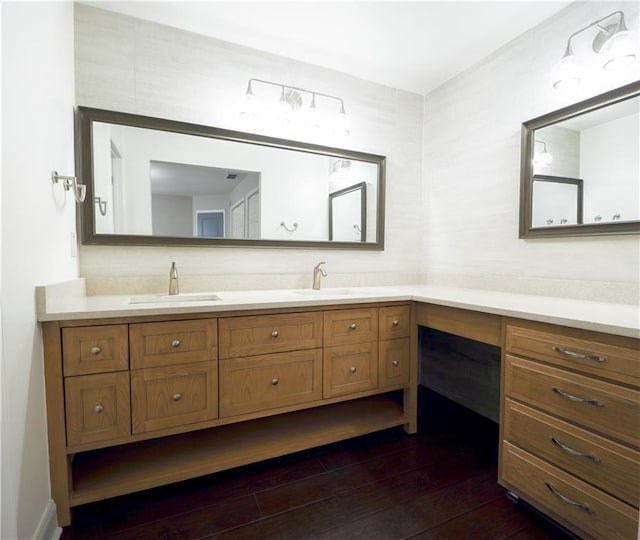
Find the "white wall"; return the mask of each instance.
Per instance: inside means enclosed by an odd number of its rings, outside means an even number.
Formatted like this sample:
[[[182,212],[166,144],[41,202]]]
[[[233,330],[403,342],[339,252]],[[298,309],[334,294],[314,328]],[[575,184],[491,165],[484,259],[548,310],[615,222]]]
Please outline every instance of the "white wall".
[[[248,79],[254,77],[281,82],[342,97],[353,122],[348,143],[331,135],[315,135],[291,130],[282,125],[272,126],[265,134],[387,155],[386,243],[384,252],[367,252],[305,249],[175,248],[82,246],[80,256],[80,272],[87,278],[90,292],[113,292],[108,283],[124,293],[145,290],[149,276],[159,276],[157,292],[163,290],[165,276],[171,261],[176,260],[181,272],[181,290],[188,291],[190,286],[220,289],[252,287],[305,287],[311,284],[313,265],[325,259],[328,274],[325,285],[404,283],[417,282],[418,276],[421,208],[422,96],[360,80],[345,74],[190,33],[77,4],[76,9],[76,104],[245,131],[239,115]],[[276,233],[282,220],[299,222],[303,226],[307,220],[292,214],[276,218]],[[262,230],[263,236],[273,237],[274,230]]]
[[[520,128],[522,122],[640,78],[640,67],[621,75],[602,72],[585,81],[573,93],[563,94],[551,88],[550,71],[563,52],[568,36],[578,29],[617,9],[624,10],[629,28],[638,32],[638,2],[577,2],[500,49],[479,64],[452,79],[425,98],[424,133],[423,189],[425,198],[421,268],[431,283],[456,284],[503,290],[638,303],[638,277],[640,273],[640,243],[638,235],[582,238],[518,240]],[[575,43],[576,54],[583,43]]]
[[[71,2],[15,3],[2,2],[2,223],[1,256],[3,413],[1,430],[2,446],[2,528],[0,536],[3,540],[52,537],[53,531],[47,528],[56,521],[51,511],[46,431],[41,337],[35,314],[34,286],[77,277],[77,262],[70,254],[70,234],[75,228],[75,204],[68,193],[65,198],[61,185],[53,186],[49,177],[53,168],[66,175],[74,175],[73,140],[73,10]]]

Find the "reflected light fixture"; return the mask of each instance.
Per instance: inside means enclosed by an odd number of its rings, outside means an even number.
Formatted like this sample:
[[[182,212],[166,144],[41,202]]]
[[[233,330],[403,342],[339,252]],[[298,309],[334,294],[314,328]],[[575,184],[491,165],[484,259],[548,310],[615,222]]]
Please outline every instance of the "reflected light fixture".
[[[241,116],[258,116],[262,113],[253,90],[258,85],[263,85],[280,88],[279,97],[277,104],[277,108],[282,118],[290,122],[299,121],[317,128],[327,128],[336,132],[347,135],[350,133],[350,121],[345,108],[344,100],[339,97],[319,92],[256,78],[251,78],[248,82],[243,106],[240,112]],[[263,104],[268,107],[268,101]],[[335,102],[335,107],[330,105]],[[319,102],[322,107],[317,106]]]
[[[349,178],[352,164],[351,160],[343,159],[338,159],[331,164],[329,178],[330,176],[330,180],[336,182],[345,180]]]
[[[598,31],[593,40],[591,47],[593,51],[601,56],[602,66],[605,70],[611,71],[626,67],[634,63],[639,55],[640,43],[636,34],[629,31],[625,23],[623,11],[615,11],[580,29],[569,36],[563,56],[555,67],[552,75],[554,88],[560,90],[577,86],[581,79],[581,65],[572,48],[572,39],[578,35],[595,27]],[[617,17],[617,21],[604,22]]]
[[[536,140],[534,144],[542,144],[542,152],[536,151],[534,145],[534,156],[532,161],[533,165],[546,166],[551,165],[553,158],[552,154],[548,152],[547,147],[545,142],[541,140]]]

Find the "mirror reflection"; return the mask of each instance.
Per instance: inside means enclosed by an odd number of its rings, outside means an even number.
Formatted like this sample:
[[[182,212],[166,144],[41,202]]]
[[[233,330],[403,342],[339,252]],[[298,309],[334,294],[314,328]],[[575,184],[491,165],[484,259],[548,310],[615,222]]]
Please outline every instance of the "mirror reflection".
[[[364,182],[336,191],[330,194],[330,204],[329,213],[330,217],[329,228],[329,239],[351,242],[364,241],[367,233],[366,208],[366,183]]]
[[[81,108],[82,171],[93,205],[86,205],[83,218],[83,242],[88,243],[109,243],[199,245],[223,244],[242,245],[314,245],[326,243],[328,247],[347,247],[362,246],[366,249],[381,249],[381,195],[383,191],[384,157],[341,150],[144,117]],[[358,206],[358,219],[349,218],[361,233],[331,235],[331,203],[336,193],[348,189],[355,184],[362,186],[362,206]],[[336,217],[346,213],[346,208],[340,208]],[[338,206],[343,206],[348,199],[342,199]],[[377,225],[366,228],[366,221]]]
[[[521,220],[521,237],[593,234],[633,233],[640,231],[640,85],[635,83],[523,124],[523,146]],[[548,231],[535,233],[544,229]]]

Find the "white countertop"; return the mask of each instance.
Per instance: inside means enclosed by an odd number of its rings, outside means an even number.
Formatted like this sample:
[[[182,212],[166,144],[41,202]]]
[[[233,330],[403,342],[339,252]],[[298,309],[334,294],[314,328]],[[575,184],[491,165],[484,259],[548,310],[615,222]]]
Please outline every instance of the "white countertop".
[[[306,306],[350,305],[373,302],[398,301],[415,301],[441,305],[601,332],[640,338],[640,310],[637,305],[618,304],[460,288],[424,285],[406,286],[352,287],[317,291],[304,290],[215,291],[220,300],[210,301],[153,302],[138,304],[129,304],[130,296],[85,296],[84,291],[84,281],[80,279],[69,283],[37,287],[38,321],[52,321],[198,313],[217,313],[244,310],[287,308]],[[189,292],[180,298],[188,299]]]

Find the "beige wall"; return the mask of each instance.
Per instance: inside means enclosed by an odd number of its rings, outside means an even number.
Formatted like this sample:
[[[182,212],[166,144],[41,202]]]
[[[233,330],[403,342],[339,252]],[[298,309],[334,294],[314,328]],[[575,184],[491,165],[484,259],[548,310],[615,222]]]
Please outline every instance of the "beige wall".
[[[640,244],[638,235],[583,238],[518,240],[520,128],[522,122],[640,78],[640,68],[620,76],[602,71],[594,78],[584,81],[576,92],[563,95],[551,87],[550,70],[562,54],[569,34],[618,8],[625,12],[628,27],[637,32],[640,4],[633,2],[581,2],[572,4],[553,18],[517,38],[477,65],[452,79],[426,97],[424,115],[424,152],[423,171],[424,213],[421,269],[431,283],[456,284],[501,290],[625,302],[638,302],[638,279],[640,275]]]
[[[348,142],[324,135],[306,141],[387,155],[386,231],[384,252],[366,252],[330,250],[215,248],[158,248],[83,246],[80,252],[80,272],[87,278],[89,292],[161,291],[165,286],[170,262],[176,260],[181,276],[181,289],[287,288],[311,286],[313,265],[325,260],[328,275],[323,284],[330,286],[412,283],[418,281],[421,206],[422,96],[360,80],[345,74],[179,30],[76,4],[76,104],[167,118],[232,129],[244,129],[239,116],[240,104],[249,78],[256,77],[311,89],[344,98],[353,125]],[[272,136],[300,139],[303,135],[274,126],[264,133]]]

